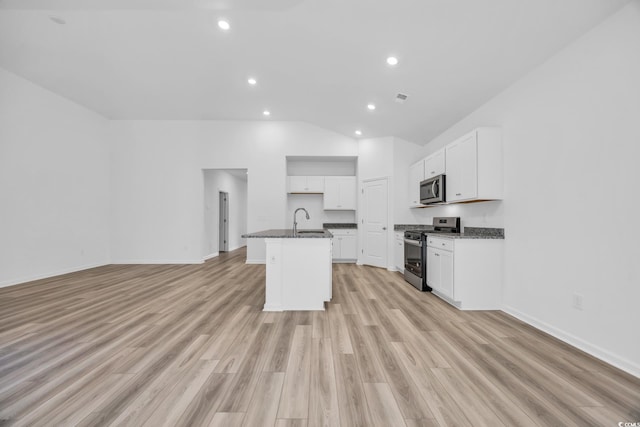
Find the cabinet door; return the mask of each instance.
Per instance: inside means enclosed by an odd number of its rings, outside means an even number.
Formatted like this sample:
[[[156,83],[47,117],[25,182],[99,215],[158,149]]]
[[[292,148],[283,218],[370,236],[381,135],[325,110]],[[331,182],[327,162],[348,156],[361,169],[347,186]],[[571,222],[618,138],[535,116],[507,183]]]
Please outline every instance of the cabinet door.
[[[332,239],[332,259],[334,260],[339,259],[341,258],[340,241],[341,237],[335,236]]]
[[[449,202],[467,200],[473,199],[477,197],[477,151],[476,132],[473,132],[446,147],[446,201]]]
[[[410,166],[409,171],[409,207],[423,206],[420,203],[420,182],[424,180],[424,161],[420,161]]]
[[[313,193],[323,193],[324,189],[325,177],[321,176],[309,176],[305,178],[307,178],[306,191]]]
[[[432,288],[437,291],[439,291],[441,287],[440,282],[441,271],[441,267],[439,251],[435,249],[428,247],[427,250],[427,284]]]
[[[356,178],[349,176],[340,177],[334,176],[325,177],[323,206],[325,210],[356,210]]]
[[[288,176],[288,193],[298,193],[305,192],[307,187],[307,176]]]
[[[340,246],[341,254],[341,259],[357,259],[357,241],[356,236],[346,235],[341,237],[341,248]]]
[[[445,173],[445,151],[446,150],[442,149],[437,152],[426,158],[424,162],[424,173],[425,179],[440,175]]]
[[[323,199],[324,210],[332,210],[339,209],[338,207],[340,204],[340,181],[338,177],[329,177],[331,176],[325,178],[325,189]]]
[[[355,176],[348,176],[340,178],[340,209],[349,210],[356,210],[357,202],[357,184]]]
[[[403,272],[404,270],[404,244],[403,235],[400,235],[400,237],[396,237],[395,242],[395,249],[394,253],[395,257],[395,266],[397,270]]]
[[[438,251],[440,260],[440,291],[445,295],[455,301],[454,294],[454,267],[453,263],[454,261],[453,252],[445,251]]]

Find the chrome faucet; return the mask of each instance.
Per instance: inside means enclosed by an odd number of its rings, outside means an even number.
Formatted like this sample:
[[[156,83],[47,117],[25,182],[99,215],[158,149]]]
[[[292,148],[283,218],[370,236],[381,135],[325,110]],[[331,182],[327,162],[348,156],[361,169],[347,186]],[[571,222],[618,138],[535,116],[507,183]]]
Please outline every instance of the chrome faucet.
[[[306,219],[309,220],[310,218],[309,214],[305,208],[297,208],[294,213],[293,220],[293,233],[296,234],[297,232],[297,225],[296,216],[299,210],[300,211],[301,210],[305,212],[306,216]]]

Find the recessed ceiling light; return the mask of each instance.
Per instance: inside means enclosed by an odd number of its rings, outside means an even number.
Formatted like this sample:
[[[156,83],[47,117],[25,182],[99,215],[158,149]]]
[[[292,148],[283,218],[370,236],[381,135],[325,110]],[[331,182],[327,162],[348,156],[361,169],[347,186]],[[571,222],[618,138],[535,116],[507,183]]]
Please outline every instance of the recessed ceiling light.
[[[371,103],[370,102],[367,106],[368,109],[372,111],[376,109],[376,108],[375,104]]]
[[[53,22],[57,24],[62,25],[66,24],[66,22],[63,18],[56,16],[49,16],[49,19]]]
[[[270,116],[270,111],[266,110],[264,110],[263,113],[264,116]]]
[[[255,85],[257,84],[257,80],[256,79],[251,77],[252,78],[248,78],[247,82],[249,82],[247,83],[251,85]]]
[[[386,61],[388,65],[394,66],[398,64],[398,59],[395,57],[392,56],[388,57]]]
[[[361,136],[362,135],[362,131],[360,130],[356,130],[355,133],[357,136]]]
[[[221,29],[226,31],[230,29],[230,25],[228,21],[224,20],[219,20],[218,23],[218,27]]]

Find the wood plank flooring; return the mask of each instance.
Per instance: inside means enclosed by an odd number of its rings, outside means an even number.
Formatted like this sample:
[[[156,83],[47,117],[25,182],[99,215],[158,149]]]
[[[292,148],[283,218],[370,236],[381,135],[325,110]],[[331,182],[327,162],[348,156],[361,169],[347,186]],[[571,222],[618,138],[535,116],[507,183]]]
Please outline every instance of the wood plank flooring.
[[[614,426],[621,422],[640,422],[640,381],[501,312],[460,312],[428,293],[420,293],[405,283],[399,274],[375,268],[345,264],[334,264],[334,297],[323,312],[263,313],[265,266],[244,264],[245,252],[243,248],[211,260],[202,265],[112,265],[0,289],[0,425],[37,426],[361,426]]]

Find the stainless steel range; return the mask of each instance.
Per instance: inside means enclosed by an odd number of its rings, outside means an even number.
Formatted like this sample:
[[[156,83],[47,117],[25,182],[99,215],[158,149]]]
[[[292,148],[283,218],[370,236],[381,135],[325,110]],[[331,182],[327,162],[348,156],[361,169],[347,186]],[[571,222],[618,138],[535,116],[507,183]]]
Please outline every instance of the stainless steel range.
[[[460,217],[433,217],[433,230],[407,230],[404,234],[404,262],[405,266],[404,277],[407,282],[421,291],[431,291],[431,289],[426,283],[426,236],[429,234],[454,234],[460,232]]]

